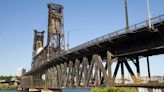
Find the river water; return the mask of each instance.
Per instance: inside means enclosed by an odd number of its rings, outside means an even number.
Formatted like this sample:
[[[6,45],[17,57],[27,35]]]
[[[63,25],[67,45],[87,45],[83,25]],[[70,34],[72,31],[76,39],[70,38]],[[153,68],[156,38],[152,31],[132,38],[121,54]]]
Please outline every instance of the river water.
[[[152,89],[142,88],[137,88],[137,91],[140,92],[164,92],[164,88],[157,89],[151,88]],[[66,88],[62,89],[62,92],[91,92],[91,90],[87,89],[78,89],[74,88],[76,89],[70,88]],[[23,91],[9,90],[0,90],[0,92],[29,92],[27,91]]]
[[[10,90],[0,90],[0,92],[16,92],[18,91]]]
[[[62,92],[91,92],[91,90],[89,89],[84,89],[72,88],[64,88],[63,87]],[[22,91],[10,90],[0,90],[0,92],[29,92],[27,91]]]

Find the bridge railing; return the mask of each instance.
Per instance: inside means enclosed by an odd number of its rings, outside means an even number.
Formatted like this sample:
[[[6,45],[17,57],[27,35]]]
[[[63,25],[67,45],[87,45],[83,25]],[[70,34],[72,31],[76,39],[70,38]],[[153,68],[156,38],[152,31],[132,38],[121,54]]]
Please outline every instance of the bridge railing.
[[[73,52],[83,48],[86,48],[93,45],[98,44],[107,40],[109,40],[114,39],[114,38],[119,36],[123,34],[130,33],[128,32],[133,32],[145,27],[148,27],[149,23],[148,25],[148,20],[141,22],[137,24],[130,26],[128,31],[126,32],[125,30],[127,29],[124,28],[120,30],[116,31],[112,33],[107,34],[103,36],[99,37],[95,39],[82,44],[77,46],[73,48],[68,50],[68,52]],[[157,23],[163,22],[164,20],[164,14],[162,15],[160,15],[151,19],[152,25],[156,24]],[[64,51],[62,54],[65,53]]]
[[[107,34],[105,35],[92,40],[77,46],[66,51],[62,51],[60,54],[51,56],[50,60],[55,58],[59,57],[68,53],[75,52],[81,49],[85,48],[101,43],[106,41],[109,40],[109,41],[118,37],[121,35],[133,32],[143,28],[148,27],[148,20],[141,22],[137,24],[130,26],[129,25],[129,30],[126,32],[125,28],[118,30],[112,33]],[[47,53],[46,55],[47,51],[46,50],[48,49],[44,48],[34,59],[33,61],[34,61],[33,63],[35,67],[39,66],[49,61],[48,59],[47,61]],[[164,14],[162,15],[160,15],[151,19],[152,25],[156,24],[157,23],[162,23],[164,20]]]

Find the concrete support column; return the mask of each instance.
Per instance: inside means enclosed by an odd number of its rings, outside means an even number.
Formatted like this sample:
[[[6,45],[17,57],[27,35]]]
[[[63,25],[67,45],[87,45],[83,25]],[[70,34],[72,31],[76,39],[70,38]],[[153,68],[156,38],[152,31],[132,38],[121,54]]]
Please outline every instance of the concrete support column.
[[[84,57],[83,59],[84,67],[84,86],[87,87],[88,85],[87,75],[88,71],[87,67],[88,63],[88,58]]]
[[[106,86],[112,87],[113,80],[112,79],[112,56],[111,52],[107,51],[107,62],[108,76],[108,83],[107,81],[108,85]]]

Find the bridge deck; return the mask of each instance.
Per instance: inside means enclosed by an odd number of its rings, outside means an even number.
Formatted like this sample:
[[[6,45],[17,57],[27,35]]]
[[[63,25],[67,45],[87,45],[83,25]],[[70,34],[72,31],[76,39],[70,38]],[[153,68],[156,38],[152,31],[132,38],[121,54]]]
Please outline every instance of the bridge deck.
[[[116,57],[125,57],[129,58],[137,56],[149,56],[153,55],[160,54],[164,53],[164,15],[161,15],[152,19],[152,24],[155,26],[153,27],[159,31],[153,32],[148,28],[148,21],[145,21],[134,25],[129,27],[129,31],[125,33],[125,29],[122,29],[118,31],[111,33],[95,39],[87,42],[71,49],[66,51],[61,52],[58,56],[55,56],[48,61],[37,67],[33,69],[26,73],[26,75],[34,74],[37,71],[41,71],[47,69],[47,68],[60,63],[72,61],[76,59],[77,57],[80,61],[84,57],[88,57],[88,59],[90,59],[94,53],[98,54],[105,58],[106,58],[106,52],[107,50],[111,51],[115,58]]]

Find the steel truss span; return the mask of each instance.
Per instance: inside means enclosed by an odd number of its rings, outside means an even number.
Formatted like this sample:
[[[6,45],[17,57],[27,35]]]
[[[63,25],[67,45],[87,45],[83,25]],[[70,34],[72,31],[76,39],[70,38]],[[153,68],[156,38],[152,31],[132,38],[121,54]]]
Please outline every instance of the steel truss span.
[[[51,50],[49,46],[45,46],[42,51],[33,57],[32,65],[32,69],[23,76],[21,82],[21,87],[34,88],[50,88],[48,89],[67,87],[80,87],[103,86],[112,86],[115,81],[119,68],[121,69],[121,74],[122,84],[126,83],[125,82],[124,70],[126,67],[134,83],[138,84],[142,82],[140,78],[140,58],[147,57],[147,61],[149,62],[149,56],[156,55],[164,53],[164,15],[160,15],[151,19],[153,28],[150,28],[147,20],[129,27],[128,32],[125,28],[109,34],[103,36],[87,42],[71,49],[67,50],[63,50],[52,52],[55,53],[50,55]],[[134,72],[128,62],[133,62],[137,72]],[[112,63],[117,63],[113,73],[112,72]]]

